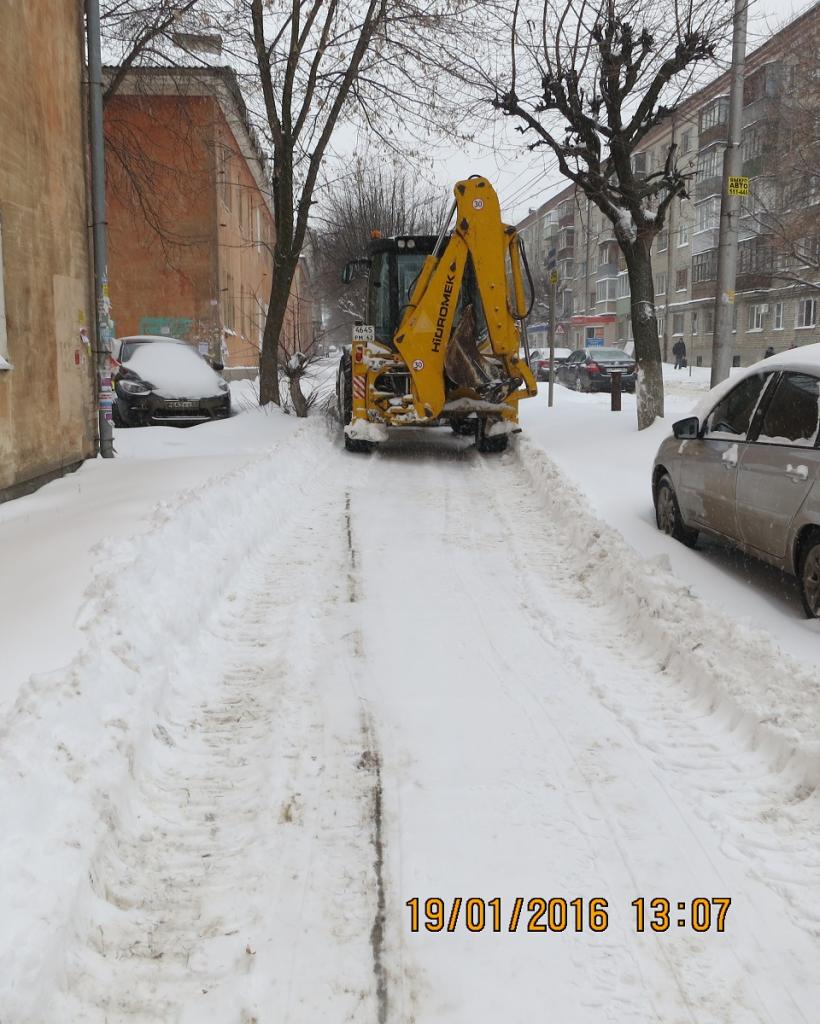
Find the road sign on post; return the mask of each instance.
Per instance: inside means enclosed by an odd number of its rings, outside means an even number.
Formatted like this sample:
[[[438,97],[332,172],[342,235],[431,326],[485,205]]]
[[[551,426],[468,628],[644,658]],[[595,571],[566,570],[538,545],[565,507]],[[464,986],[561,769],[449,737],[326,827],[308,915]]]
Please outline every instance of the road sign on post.
[[[749,196],[750,192],[750,178],[742,176],[728,176],[728,195],[733,196]]]

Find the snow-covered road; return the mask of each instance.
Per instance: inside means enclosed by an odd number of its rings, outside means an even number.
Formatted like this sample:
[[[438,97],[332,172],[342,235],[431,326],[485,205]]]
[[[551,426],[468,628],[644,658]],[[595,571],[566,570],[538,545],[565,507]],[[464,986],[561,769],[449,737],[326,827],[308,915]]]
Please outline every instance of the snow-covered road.
[[[152,1022],[290,1024],[333,1022],[514,1024],[547,1019],[575,1024],[799,1024],[817,1021],[820,1002],[820,827],[816,752],[804,741],[817,721],[816,683],[806,680],[806,706],[780,707],[786,684],[801,672],[764,639],[755,641],[724,620],[704,615],[695,645],[679,625],[698,613],[698,601],[589,513],[581,498],[542,453],[525,443],[501,458],[483,458],[463,438],[406,436],[366,459],[348,455],[315,423],[226,483],[219,536],[242,532],[243,544],[210,551],[193,493],[142,542],[145,559],[162,549],[162,533],[196,542],[197,573],[172,560],[175,586],[159,588],[147,640],[119,638],[113,652],[132,672],[119,713],[100,714],[100,727],[120,756],[74,772],[102,817],[102,827],[72,838],[73,818],[49,826],[41,868],[50,878],[62,865],[60,844],[76,844],[66,866],[76,871],[88,853],[90,878],[65,885],[74,895],[35,906],[37,920],[17,950],[17,985],[3,991],[3,1024]],[[583,900],[583,928],[538,932],[537,897]],[[693,930],[693,900],[732,898],[724,929]],[[485,930],[467,931],[463,906],[451,932],[447,927],[456,897],[485,900]],[[41,735],[35,692],[17,706],[14,737]],[[206,571],[225,574],[215,600],[204,603],[194,584]],[[445,901],[445,928],[428,931],[423,903],[432,896]],[[669,930],[652,931],[650,899],[670,900]],[[591,932],[588,913],[592,898],[607,900],[608,927]],[[59,934],[46,967],[35,943],[49,926]],[[148,569],[126,592],[131,603],[153,584]],[[638,932],[633,900],[646,898],[647,929]],[[421,901],[421,928],[413,933],[408,900]],[[68,735],[62,762],[51,771],[72,771]],[[758,680],[760,706],[741,704]],[[508,930],[519,897],[524,903],[516,931]],[[787,728],[765,701],[774,694]],[[493,899],[502,927],[493,931]]]

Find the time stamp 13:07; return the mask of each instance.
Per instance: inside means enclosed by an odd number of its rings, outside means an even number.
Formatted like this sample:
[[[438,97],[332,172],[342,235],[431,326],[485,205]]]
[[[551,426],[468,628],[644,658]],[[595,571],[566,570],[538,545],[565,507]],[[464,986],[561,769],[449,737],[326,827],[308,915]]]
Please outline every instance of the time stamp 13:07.
[[[611,909],[609,901],[602,897],[568,899],[560,897],[539,897],[517,897],[504,901],[499,897],[490,899],[454,897],[448,900],[437,897],[422,899],[414,897],[406,901],[411,932],[451,933],[460,930],[476,933],[484,931],[499,932],[559,933],[564,932],[605,932],[609,926]],[[636,932],[650,931],[660,933],[682,928],[699,933],[725,931],[727,915],[732,902],[730,897],[699,897],[689,900],[675,900],[665,897],[641,898],[632,901],[628,909]]]

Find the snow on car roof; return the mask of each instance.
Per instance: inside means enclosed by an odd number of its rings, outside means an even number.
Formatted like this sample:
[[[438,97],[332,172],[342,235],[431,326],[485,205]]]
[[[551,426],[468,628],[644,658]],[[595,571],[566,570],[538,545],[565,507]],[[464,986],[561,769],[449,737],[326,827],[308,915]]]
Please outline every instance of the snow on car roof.
[[[120,343],[125,342],[132,342],[136,341],[149,342],[166,342],[174,344],[188,344],[182,340],[169,336],[161,335],[136,335],[132,336],[127,336],[117,339]]]
[[[713,388],[695,405],[690,414],[702,421],[722,398],[738,383],[746,378],[768,369],[784,369],[815,374],[820,374],[820,343],[817,343],[783,351],[738,370]]]
[[[220,378],[201,356],[190,346],[172,339],[158,338],[155,344],[138,346],[132,355],[123,365],[154,385],[157,393],[168,397],[196,399],[217,396],[221,393],[219,385]]]

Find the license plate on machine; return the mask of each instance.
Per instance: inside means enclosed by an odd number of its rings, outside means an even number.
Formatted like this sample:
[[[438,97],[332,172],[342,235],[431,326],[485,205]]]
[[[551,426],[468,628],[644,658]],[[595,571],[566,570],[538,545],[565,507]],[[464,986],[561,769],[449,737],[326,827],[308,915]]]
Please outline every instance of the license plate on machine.
[[[198,404],[192,401],[167,401],[163,404],[163,408],[172,410],[185,411],[191,411],[196,409]]]

